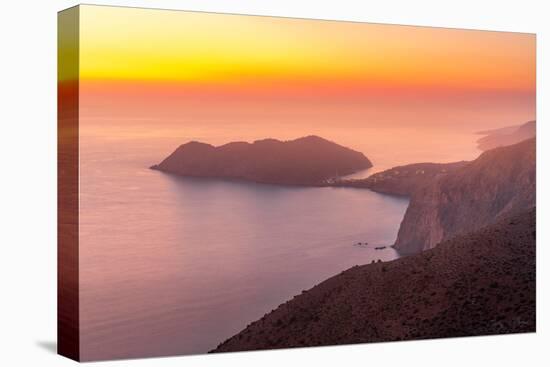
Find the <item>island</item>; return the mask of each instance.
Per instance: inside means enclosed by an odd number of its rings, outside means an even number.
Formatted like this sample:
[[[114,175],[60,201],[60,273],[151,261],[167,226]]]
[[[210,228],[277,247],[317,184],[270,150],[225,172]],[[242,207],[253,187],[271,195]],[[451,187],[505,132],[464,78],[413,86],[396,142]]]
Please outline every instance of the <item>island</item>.
[[[257,140],[252,143],[242,142],[232,142],[218,147],[208,144],[194,141],[182,145],[160,163],[150,168],[183,176],[240,179],[260,183],[316,186],[323,185],[342,176],[351,174],[372,167],[371,161],[362,153],[353,150],[317,136],[308,136],[288,141],[282,141],[274,139]]]

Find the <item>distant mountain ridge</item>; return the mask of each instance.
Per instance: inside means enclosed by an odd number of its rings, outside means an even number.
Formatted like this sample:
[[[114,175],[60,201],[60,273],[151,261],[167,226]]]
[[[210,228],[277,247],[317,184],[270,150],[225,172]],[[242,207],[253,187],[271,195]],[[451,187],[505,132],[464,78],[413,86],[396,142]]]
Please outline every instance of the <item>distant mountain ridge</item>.
[[[520,125],[478,132],[478,134],[487,135],[477,141],[479,149],[485,151],[501,146],[505,146],[515,144],[524,140],[535,137],[536,133],[536,121],[532,120]]]
[[[262,183],[300,185],[320,185],[328,180],[372,167],[372,163],[364,154],[342,146],[317,136],[308,136],[289,141],[281,141],[274,139],[258,140],[252,143],[242,142],[232,142],[218,147],[208,144],[197,142],[190,142],[179,147],[169,156],[160,163],[150,168],[184,176],[209,177],[242,179]]]

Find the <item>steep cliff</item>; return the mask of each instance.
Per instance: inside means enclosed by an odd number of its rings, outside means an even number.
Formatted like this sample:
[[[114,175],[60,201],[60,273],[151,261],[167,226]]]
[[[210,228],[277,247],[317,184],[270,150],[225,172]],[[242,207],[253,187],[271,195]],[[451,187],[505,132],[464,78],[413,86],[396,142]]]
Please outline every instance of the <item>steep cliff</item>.
[[[536,315],[535,248],[535,210],[531,209],[512,217],[508,217],[475,232],[459,236],[439,244],[436,248],[386,263],[375,263],[351,268],[300,294],[249,325],[242,331],[219,345],[213,352],[220,352],[344,344],[524,332],[534,332]]]
[[[400,227],[397,239],[394,247],[402,253],[412,253],[431,248],[443,240],[448,239],[455,235],[472,231],[494,222],[503,216],[513,214],[535,206],[535,188],[536,174],[535,139],[533,138],[511,146],[501,147],[482,153],[479,158],[435,179],[430,182],[415,189],[412,193],[410,203]]]
[[[182,145],[159,164],[150,168],[180,175],[188,176],[230,178],[241,179],[263,183],[305,185],[320,185],[330,179],[371,167],[372,163],[363,154],[316,136],[309,136],[290,141],[281,141],[273,139],[258,140],[253,143],[235,142],[216,147],[208,144],[193,142]]]

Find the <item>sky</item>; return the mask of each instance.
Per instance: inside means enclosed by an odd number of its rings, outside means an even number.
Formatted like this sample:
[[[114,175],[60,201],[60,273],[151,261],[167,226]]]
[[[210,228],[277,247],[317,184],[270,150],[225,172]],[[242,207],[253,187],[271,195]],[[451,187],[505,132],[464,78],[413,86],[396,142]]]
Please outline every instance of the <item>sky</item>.
[[[217,106],[215,119],[225,118],[228,122],[241,119],[243,112],[258,108],[271,116],[280,116],[282,111],[327,124],[339,116],[351,124],[385,124],[402,125],[457,125],[490,127],[522,122],[535,118],[536,54],[536,37],[532,34],[482,31],[284,18],[94,6],[80,6],[80,77],[83,112],[119,117],[148,116],[174,120],[190,113],[198,119],[212,120],[212,106]],[[71,77],[60,72],[60,82],[67,82]]]

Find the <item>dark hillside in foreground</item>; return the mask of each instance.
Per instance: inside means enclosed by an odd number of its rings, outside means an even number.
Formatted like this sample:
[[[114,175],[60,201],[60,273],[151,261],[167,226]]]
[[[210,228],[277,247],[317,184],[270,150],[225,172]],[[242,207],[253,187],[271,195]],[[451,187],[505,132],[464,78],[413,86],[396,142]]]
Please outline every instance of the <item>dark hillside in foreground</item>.
[[[290,141],[281,141],[273,139],[258,140],[251,144],[244,142],[234,142],[217,147],[207,144],[196,142],[192,142],[182,145],[168,157],[159,164],[150,168],[184,176],[209,177],[239,179],[262,183],[300,185],[320,185],[333,178],[353,173],[357,171],[372,167],[372,163],[363,154],[316,136],[309,136]]]
[[[390,262],[357,266],[327,280],[287,302],[221,344],[213,352],[222,352],[404,340],[527,332],[535,332],[535,208],[474,232],[441,243],[436,248]]]

